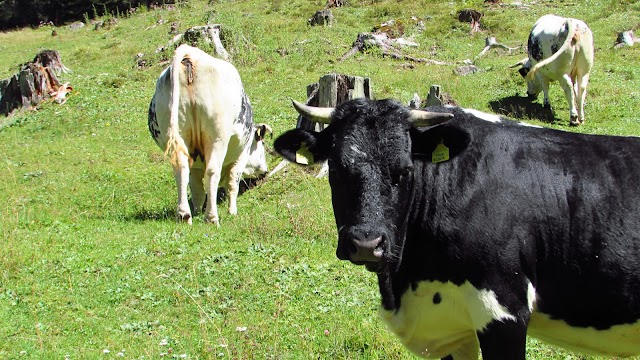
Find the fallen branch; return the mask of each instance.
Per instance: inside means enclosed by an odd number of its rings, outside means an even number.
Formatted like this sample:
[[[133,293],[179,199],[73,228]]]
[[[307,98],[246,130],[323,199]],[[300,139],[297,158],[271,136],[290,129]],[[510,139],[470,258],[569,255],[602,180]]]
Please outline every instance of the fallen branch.
[[[494,37],[487,37],[485,40],[485,48],[476,56],[474,60],[476,60],[481,57],[485,54],[491,49],[497,48],[501,48],[505,50],[509,53],[512,51],[519,49],[519,47],[509,47],[501,43],[497,42],[496,38]]]
[[[402,38],[391,38],[385,33],[359,33],[351,49],[340,58],[339,62],[343,61],[352,56],[358,52],[362,52],[371,47],[376,47],[380,49],[383,55],[394,59],[401,60],[438,65],[450,65],[450,63],[430,59],[414,57],[412,56],[401,54],[400,49],[403,47],[412,46],[410,47],[418,46],[418,44],[409,40]]]

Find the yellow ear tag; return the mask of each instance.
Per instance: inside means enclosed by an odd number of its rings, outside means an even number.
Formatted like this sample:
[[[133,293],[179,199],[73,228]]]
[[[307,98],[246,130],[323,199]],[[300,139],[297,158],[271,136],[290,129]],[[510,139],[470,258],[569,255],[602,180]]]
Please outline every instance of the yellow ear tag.
[[[449,148],[444,145],[442,141],[441,141],[436,147],[432,153],[432,163],[437,163],[447,161],[449,160]]]
[[[296,163],[305,165],[309,165],[314,163],[314,157],[306,145],[306,143],[302,142],[300,146],[300,148],[296,153]]]

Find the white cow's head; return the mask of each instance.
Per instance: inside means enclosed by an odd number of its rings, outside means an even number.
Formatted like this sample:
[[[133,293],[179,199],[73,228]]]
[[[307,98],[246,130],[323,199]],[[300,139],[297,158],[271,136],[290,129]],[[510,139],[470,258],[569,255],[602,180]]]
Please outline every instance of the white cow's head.
[[[527,84],[527,93],[528,97],[532,98],[536,98],[543,88],[541,81],[538,74],[535,74],[534,79],[529,79],[527,76],[529,72],[533,65],[529,58],[526,58],[511,66],[513,68],[520,66],[518,70],[520,74],[525,80]]]
[[[253,137],[249,151],[249,157],[246,165],[243,171],[243,178],[259,178],[263,176],[268,172],[268,168],[266,158],[266,154],[263,141],[267,134],[272,133],[272,128],[265,124],[258,124],[253,126]]]

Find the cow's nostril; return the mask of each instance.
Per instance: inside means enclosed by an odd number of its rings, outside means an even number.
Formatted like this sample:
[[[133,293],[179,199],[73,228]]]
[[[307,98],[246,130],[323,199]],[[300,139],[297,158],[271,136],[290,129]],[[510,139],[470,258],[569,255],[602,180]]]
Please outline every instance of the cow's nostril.
[[[381,246],[383,241],[381,236],[376,238],[371,240],[360,240],[354,239],[349,246],[349,254],[352,261],[359,262],[376,262],[380,261],[384,252]]]

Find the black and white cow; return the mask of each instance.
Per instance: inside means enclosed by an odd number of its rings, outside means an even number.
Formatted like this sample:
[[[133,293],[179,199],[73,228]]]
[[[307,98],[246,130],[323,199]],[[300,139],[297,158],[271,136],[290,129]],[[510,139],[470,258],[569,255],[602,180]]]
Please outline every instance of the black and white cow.
[[[296,109],[307,118],[331,123],[322,133],[294,128],[275,139],[274,148],[289,161],[328,160],[333,207],[338,234],[337,258],[363,266],[377,274],[382,303],[381,316],[406,347],[423,358],[477,359],[480,348],[484,360],[525,359],[526,334],[574,351],[613,356],[640,355],[640,138],[581,134],[528,126],[494,115],[453,107],[428,108],[436,113],[408,109],[390,100],[375,101],[356,99],[332,109],[311,107],[295,102]]]
[[[561,17],[554,15],[544,15],[533,26],[528,39],[528,57],[515,64],[511,67],[522,66],[518,72],[527,80],[527,92],[530,97],[537,97],[542,90],[544,97],[544,107],[551,109],[548,92],[550,82],[558,81],[564,91],[570,110],[570,125],[578,125],[585,121],[584,105],[590,73],[594,60],[594,46],[592,33],[588,26],[581,20]]]
[[[241,177],[254,178],[264,175],[268,171],[262,138],[272,129],[264,124],[254,125],[252,109],[238,73],[233,64],[217,59],[198,49],[187,45],[182,45],[176,49],[172,64],[162,72],[157,82],[155,93],[150,104],[148,118],[149,131],[159,147],[165,151],[171,162],[178,187],[178,219],[192,224],[192,217],[187,196],[187,182],[190,186],[195,213],[202,209],[206,198],[205,220],[219,225],[216,200],[216,192],[221,182],[229,196],[229,214],[237,214],[237,196]]]

